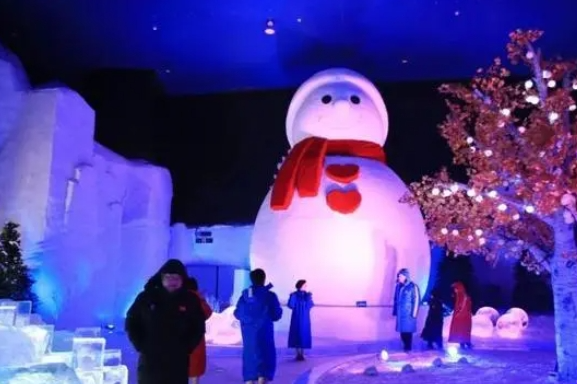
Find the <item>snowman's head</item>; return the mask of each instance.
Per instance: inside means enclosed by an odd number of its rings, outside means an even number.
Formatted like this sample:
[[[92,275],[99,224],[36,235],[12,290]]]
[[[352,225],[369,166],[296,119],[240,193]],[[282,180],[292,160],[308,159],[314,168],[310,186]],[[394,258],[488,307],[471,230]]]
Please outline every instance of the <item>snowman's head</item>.
[[[289,108],[286,120],[286,127],[288,142],[293,146],[304,139],[313,136],[334,140],[362,140],[384,145],[388,132],[388,114],[383,100],[379,92],[373,84],[363,76],[351,70],[342,68],[336,68],[319,72],[303,83],[294,95]]]

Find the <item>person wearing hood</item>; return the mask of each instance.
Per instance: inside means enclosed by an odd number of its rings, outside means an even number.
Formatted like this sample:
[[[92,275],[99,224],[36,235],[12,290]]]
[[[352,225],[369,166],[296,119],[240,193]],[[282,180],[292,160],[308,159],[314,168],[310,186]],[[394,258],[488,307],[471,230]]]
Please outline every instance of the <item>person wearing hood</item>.
[[[282,310],[277,295],[271,291],[272,284],[265,286],[266,274],[262,269],[256,269],[250,272],[251,287],[244,290],[237,303],[234,315],[240,322],[243,342],[243,379],[246,384],[264,384],[273,380],[276,369],[276,350],[274,336],[274,323],[282,318]]]
[[[311,321],[310,312],[314,305],[311,292],[307,291],[307,287],[306,280],[298,280],[295,286],[296,291],[290,294],[287,306],[292,310],[288,340],[288,347],[296,349],[296,361],[304,361],[304,350],[312,348],[312,342]]]
[[[397,282],[395,292],[393,310],[393,314],[396,318],[396,331],[400,333],[404,351],[409,353],[412,349],[412,343],[413,335],[416,331],[417,327],[417,319],[420,302],[420,292],[418,286],[411,281],[408,269],[404,268],[397,273]]]
[[[463,283],[459,282],[455,282],[452,286],[453,290],[454,304],[454,310],[450,328],[448,343],[458,343],[463,348],[471,348],[472,316],[472,302]]]
[[[137,373],[138,379],[138,384],[188,384],[189,357],[192,352],[200,343],[205,333],[205,319],[199,298],[188,290],[186,284],[188,277],[185,266],[179,260],[171,259],[166,262],[154,276],[150,278],[145,287],[128,310],[125,327],[129,340],[139,354]]]

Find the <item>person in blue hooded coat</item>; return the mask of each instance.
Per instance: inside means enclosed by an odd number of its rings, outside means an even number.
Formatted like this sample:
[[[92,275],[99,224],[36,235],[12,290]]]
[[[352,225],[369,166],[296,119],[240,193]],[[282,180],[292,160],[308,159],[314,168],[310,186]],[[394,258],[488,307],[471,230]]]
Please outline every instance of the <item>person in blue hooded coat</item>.
[[[266,274],[262,269],[256,269],[250,272],[251,287],[244,290],[237,303],[234,315],[240,322],[243,342],[243,379],[246,384],[263,384],[274,379],[276,368],[276,350],[274,336],[274,323],[282,318],[282,310],[277,295],[271,291],[272,284],[265,286]]]
[[[417,319],[420,302],[420,292],[418,286],[411,281],[408,269],[404,268],[398,272],[394,299],[393,314],[396,318],[396,331],[400,333],[404,351],[408,352],[412,350],[412,341],[413,335],[416,331],[417,327]]]
[[[295,286],[296,291],[290,294],[287,306],[292,310],[288,341],[288,347],[296,349],[296,361],[304,361],[304,349],[310,349],[312,346],[311,322],[310,311],[314,305],[311,293],[306,291],[306,280],[298,280]]]

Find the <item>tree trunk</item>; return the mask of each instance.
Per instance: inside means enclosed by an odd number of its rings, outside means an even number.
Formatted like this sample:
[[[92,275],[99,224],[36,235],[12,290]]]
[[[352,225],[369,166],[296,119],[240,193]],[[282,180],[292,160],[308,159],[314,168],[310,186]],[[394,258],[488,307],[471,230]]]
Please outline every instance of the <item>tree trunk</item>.
[[[554,254],[551,261],[551,279],[554,302],[556,349],[558,368],[557,377],[559,382],[568,382],[573,383],[577,382],[577,264],[573,261],[577,251],[572,224],[568,226],[561,217],[554,226],[555,242]]]

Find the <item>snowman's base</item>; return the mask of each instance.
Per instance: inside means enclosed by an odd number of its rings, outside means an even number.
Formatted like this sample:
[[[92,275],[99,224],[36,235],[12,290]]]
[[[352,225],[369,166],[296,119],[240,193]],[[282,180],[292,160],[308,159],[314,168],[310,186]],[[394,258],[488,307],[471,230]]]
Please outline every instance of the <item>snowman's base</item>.
[[[388,306],[380,307],[347,307],[317,306],[311,310],[312,333],[314,337],[355,342],[371,342],[396,339],[399,337],[395,330],[396,320],[392,315],[392,307]],[[276,327],[277,331],[281,332],[288,332],[290,325],[290,309],[282,308],[285,312],[281,320]],[[417,329],[419,333],[422,328],[428,311],[428,307],[422,306],[419,311]]]

